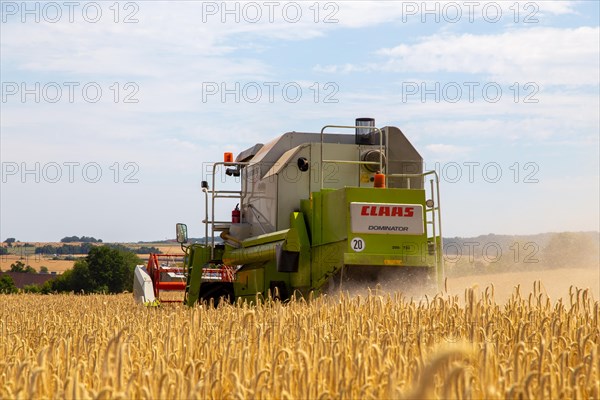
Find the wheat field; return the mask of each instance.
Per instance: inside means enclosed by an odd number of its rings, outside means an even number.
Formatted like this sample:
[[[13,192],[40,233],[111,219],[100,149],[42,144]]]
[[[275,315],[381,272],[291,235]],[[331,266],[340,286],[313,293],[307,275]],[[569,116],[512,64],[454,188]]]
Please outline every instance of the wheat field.
[[[279,399],[484,398],[600,398],[600,305],[587,291],[572,287],[562,300],[551,301],[537,282],[528,294],[518,287],[505,305],[495,303],[493,286],[481,291],[468,289],[460,296],[446,294],[412,301],[399,294],[357,296],[341,295],[281,303],[266,300],[257,305],[243,304],[188,308],[178,305],[149,308],[134,304],[131,295],[0,295],[0,399],[88,399],[142,399],[275,398]]]

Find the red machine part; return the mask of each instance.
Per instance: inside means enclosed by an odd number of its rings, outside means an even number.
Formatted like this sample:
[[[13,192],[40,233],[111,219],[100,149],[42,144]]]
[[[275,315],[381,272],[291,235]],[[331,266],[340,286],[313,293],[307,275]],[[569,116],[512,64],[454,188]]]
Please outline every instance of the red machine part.
[[[186,272],[184,267],[179,267],[163,266],[160,264],[171,263],[175,263],[182,266],[184,261],[184,256],[181,254],[176,255],[172,254],[157,254],[151,253],[148,258],[147,271],[152,280],[155,298],[163,302],[179,302],[182,300],[172,300],[160,299],[160,291],[186,291],[186,280],[176,281],[167,281],[161,280],[162,274],[167,273],[174,273],[184,275]],[[210,264],[212,267],[204,267],[202,271],[202,282],[233,282],[235,279],[235,272],[233,268],[229,266],[220,264]]]
[[[161,263],[177,262],[178,264],[183,265],[183,255],[163,254],[153,254],[155,253],[149,255],[147,267],[147,271],[151,278],[153,283],[154,294],[156,298],[163,302],[178,302],[178,300],[162,300],[159,296],[160,291],[185,291],[186,285],[186,280],[176,281],[162,281],[161,278],[162,274],[171,272],[180,274],[184,273],[184,267],[167,267],[161,266]]]
[[[232,223],[240,223],[241,221],[241,213],[239,208],[239,204],[238,204],[232,212]]]

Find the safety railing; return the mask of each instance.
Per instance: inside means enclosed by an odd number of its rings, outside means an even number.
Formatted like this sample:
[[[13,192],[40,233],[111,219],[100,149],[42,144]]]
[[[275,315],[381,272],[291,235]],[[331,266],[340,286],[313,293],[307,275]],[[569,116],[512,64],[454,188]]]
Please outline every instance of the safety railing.
[[[320,183],[320,188],[323,189],[324,179],[324,163],[345,164],[368,165],[378,165],[381,172],[384,173],[385,167],[383,160],[384,160],[383,132],[379,128],[368,126],[357,126],[335,125],[325,125],[320,132],[320,172],[321,176]],[[379,135],[380,158],[379,163],[370,161],[361,161],[339,160],[324,159],[324,131],[329,128],[350,129],[369,129],[377,131]],[[387,130],[386,131],[386,144],[388,143],[388,139]],[[386,146],[385,158],[387,161],[387,146]]]
[[[231,224],[231,221],[215,221],[215,200],[218,198],[222,198],[239,199],[239,207],[241,211],[243,208],[243,201],[245,196],[242,190],[237,191],[233,190],[216,190],[216,171],[219,166],[228,167],[240,167],[240,168],[249,164],[248,162],[217,162],[212,165],[212,179],[210,188],[203,188],[203,192],[205,193],[205,219],[202,221],[205,225],[205,245],[208,245],[208,229],[210,225],[210,237],[211,259],[214,259],[215,235],[214,231],[223,230]],[[211,217],[209,220],[208,201],[208,197],[209,193],[211,197]]]
[[[430,179],[430,198],[433,202],[433,206],[427,206],[425,210],[426,216],[426,224],[431,225],[432,231],[432,237],[427,239],[433,241],[434,247],[434,256],[436,263],[436,269],[442,273],[442,276],[445,276],[443,257],[443,246],[442,223],[439,184],[439,177],[436,171],[425,171],[427,172],[416,174],[390,174],[386,175],[386,178],[406,178],[408,183],[408,189],[410,189],[410,179],[419,179],[423,180],[428,176],[433,176],[433,179]]]

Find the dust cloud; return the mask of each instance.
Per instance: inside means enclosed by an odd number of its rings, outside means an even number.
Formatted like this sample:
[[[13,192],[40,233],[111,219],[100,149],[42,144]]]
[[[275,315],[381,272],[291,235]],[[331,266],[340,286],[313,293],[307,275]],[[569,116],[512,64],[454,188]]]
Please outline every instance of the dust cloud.
[[[569,295],[569,290],[571,286],[581,289],[588,289],[595,300],[600,300],[600,270],[596,268],[564,268],[540,271],[527,271],[462,277],[454,278],[448,278],[447,283],[448,295],[458,295],[462,298],[466,289],[475,287],[482,292],[486,287],[494,285],[495,301],[500,304],[507,301],[519,284],[521,294],[533,291],[533,283],[540,280],[542,292],[546,294],[553,303],[561,298],[566,299]]]

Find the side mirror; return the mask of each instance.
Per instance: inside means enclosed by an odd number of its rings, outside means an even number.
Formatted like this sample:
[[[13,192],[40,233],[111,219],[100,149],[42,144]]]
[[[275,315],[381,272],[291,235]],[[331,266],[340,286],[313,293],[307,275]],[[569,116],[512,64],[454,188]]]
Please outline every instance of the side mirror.
[[[176,234],[177,242],[181,244],[186,243],[187,243],[188,240],[187,225],[182,223],[177,223],[176,226]]]

